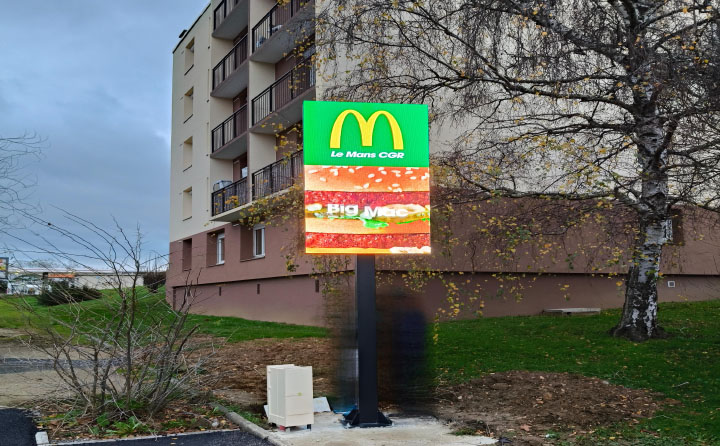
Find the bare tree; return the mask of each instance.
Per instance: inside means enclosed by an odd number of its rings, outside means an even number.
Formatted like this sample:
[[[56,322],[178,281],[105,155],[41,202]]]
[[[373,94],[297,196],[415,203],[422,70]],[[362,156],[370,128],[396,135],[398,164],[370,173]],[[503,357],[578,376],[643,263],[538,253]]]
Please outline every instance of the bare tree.
[[[100,293],[84,293],[76,288],[46,282],[45,292],[55,294],[50,301],[70,303],[52,311],[39,311],[38,307],[22,301],[17,301],[29,318],[30,346],[42,350],[53,362],[53,366],[76,408],[93,417],[102,416],[110,422],[129,420],[136,422],[154,417],[171,401],[200,393],[209,380],[200,373],[209,355],[194,356],[192,337],[198,327],[187,324],[187,319],[195,299],[195,289],[192,278],[188,276],[185,287],[178,287],[171,308],[165,300],[164,289],[154,292],[140,285],[142,276],[148,267],[143,260],[140,229],[130,236],[118,225],[112,230],[102,228],[76,215],[64,213],[73,230],[31,215],[25,215],[36,224],[12,237],[24,246],[26,255],[41,254],[67,270],[93,271],[104,280],[100,288],[112,291],[98,299]],[[69,242],[76,249],[72,252],[59,246],[60,241]],[[77,305],[88,296],[97,300],[90,305]]]
[[[26,135],[18,137],[0,137],[0,232],[15,223],[12,218],[19,212],[27,212],[32,210],[33,206],[28,199],[34,185],[33,176],[27,173],[25,163],[31,158],[38,158],[43,140],[34,135]]]
[[[429,103],[435,122],[452,122],[468,129],[457,139],[452,152],[440,161],[451,174],[453,187],[459,184],[475,199],[537,197],[550,200],[598,200],[632,209],[637,230],[627,279],[623,314],[612,334],[638,341],[665,336],[657,321],[657,284],[662,247],[669,239],[671,207],[685,205],[718,211],[720,204],[720,21],[717,0],[628,1],[624,0],[511,0],[391,1],[329,1],[319,24],[319,40],[332,49],[321,60],[330,74],[335,66],[336,87],[328,91],[326,97]]]

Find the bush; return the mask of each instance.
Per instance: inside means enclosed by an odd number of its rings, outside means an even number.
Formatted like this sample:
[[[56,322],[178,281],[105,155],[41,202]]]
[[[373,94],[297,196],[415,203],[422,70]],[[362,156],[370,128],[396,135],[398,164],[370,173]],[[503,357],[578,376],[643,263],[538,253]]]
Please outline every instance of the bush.
[[[153,292],[157,292],[159,287],[165,284],[166,276],[166,271],[151,271],[143,274],[142,277],[144,282],[144,286]]]
[[[78,287],[74,286],[66,281],[52,282],[42,294],[38,298],[39,305],[51,306],[63,304],[97,299],[102,297],[101,292],[88,286]]]

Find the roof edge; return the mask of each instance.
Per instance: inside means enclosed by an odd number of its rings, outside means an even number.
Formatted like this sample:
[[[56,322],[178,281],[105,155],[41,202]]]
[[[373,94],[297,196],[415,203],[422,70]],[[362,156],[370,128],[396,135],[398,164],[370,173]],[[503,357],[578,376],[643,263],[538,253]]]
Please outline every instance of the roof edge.
[[[212,3],[208,3],[185,33],[180,40],[176,45],[172,51],[172,53],[174,53],[186,39],[194,27],[198,22],[200,19],[210,7]]]

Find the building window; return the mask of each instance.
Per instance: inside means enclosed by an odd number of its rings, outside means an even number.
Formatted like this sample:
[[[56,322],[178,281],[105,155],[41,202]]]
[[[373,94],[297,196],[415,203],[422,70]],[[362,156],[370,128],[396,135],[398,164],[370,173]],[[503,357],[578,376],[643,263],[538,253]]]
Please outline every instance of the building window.
[[[682,209],[677,208],[673,208],[670,210],[671,238],[668,243],[674,245],[685,245],[683,226],[683,213]]]
[[[253,257],[265,257],[265,225],[256,225],[253,229]]]
[[[194,89],[190,88],[185,94],[183,99],[184,111],[184,117],[186,122],[193,114],[193,107]]]
[[[192,217],[192,188],[187,188],[189,189],[184,190],[182,194],[182,201],[183,199],[182,205],[183,215],[182,213],[183,220],[188,219]]]
[[[223,231],[217,235],[216,242],[216,264],[225,264],[225,235]]]
[[[194,37],[188,44],[185,49],[185,69],[186,75],[193,66],[194,64]]]
[[[183,170],[189,169],[192,165],[193,149],[193,137],[189,137],[183,144]]]
[[[192,266],[192,239],[183,240],[182,247],[182,270],[190,270]]]

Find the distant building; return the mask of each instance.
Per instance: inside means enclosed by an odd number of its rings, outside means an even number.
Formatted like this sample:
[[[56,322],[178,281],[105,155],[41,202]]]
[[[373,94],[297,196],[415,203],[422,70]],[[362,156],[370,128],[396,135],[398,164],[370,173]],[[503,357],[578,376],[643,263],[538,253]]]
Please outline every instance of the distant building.
[[[137,277],[129,273],[118,273],[112,270],[76,270],[34,267],[19,269],[11,267],[9,275],[8,288],[7,294],[22,294],[33,295],[40,294],[44,284],[51,284],[55,281],[65,281],[77,287],[85,286],[96,289],[110,289],[116,287],[119,279],[124,287],[132,286],[133,282],[138,286],[144,286],[142,274]]]

